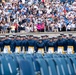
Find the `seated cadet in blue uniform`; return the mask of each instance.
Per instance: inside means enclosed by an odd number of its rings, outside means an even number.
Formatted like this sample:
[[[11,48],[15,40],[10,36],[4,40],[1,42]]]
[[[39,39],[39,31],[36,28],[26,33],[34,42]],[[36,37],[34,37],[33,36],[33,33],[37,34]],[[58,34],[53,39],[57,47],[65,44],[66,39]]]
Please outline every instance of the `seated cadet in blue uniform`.
[[[54,43],[52,38],[49,38],[49,40],[46,44],[46,51],[49,52],[47,51],[52,50],[53,53],[54,51],[54,44],[56,43]]]
[[[4,37],[0,37],[0,52],[4,51],[3,50],[4,45],[3,42],[2,38]]]
[[[22,34],[21,39],[21,51],[25,52],[26,50],[27,52],[27,40],[24,34],[23,36]]]
[[[15,52],[15,41],[14,36],[9,37],[11,38],[11,45],[10,43],[11,51],[14,52]]]
[[[62,39],[64,43],[64,51],[68,50],[67,49],[67,36],[66,35],[62,35]]]
[[[20,36],[18,35],[15,41],[15,51],[16,53],[20,53],[21,51],[21,43]]]
[[[57,45],[57,49],[61,49],[62,54],[64,51],[64,39],[63,41],[62,36],[58,36]]]
[[[39,38],[40,37],[34,36],[33,40],[35,41],[35,53],[37,50],[36,43],[38,42]]]
[[[57,39],[58,41],[57,37],[53,37],[54,47],[54,51],[57,51]]]
[[[6,35],[4,42],[3,40],[4,48],[4,52],[9,53],[7,52],[11,53],[10,52],[11,47],[10,49],[11,40],[9,39],[9,35]]]
[[[41,36],[42,38],[43,43],[44,41],[45,47],[45,52],[47,52],[46,45],[49,40],[49,39],[48,35],[43,35],[45,36]]]
[[[67,40],[67,51],[69,47],[73,50],[75,49],[75,40],[72,39],[72,34],[69,34],[69,36]]]
[[[35,53],[35,41],[33,39],[33,35],[29,35],[29,37],[27,43],[28,51],[33,53],[34,51]]]
[[[45,51],[44,52],[45,48],[45,43],[41,40],[43,39],[39,39],[37,43],[36,42],[37,52],[39,52],[44,53]]]

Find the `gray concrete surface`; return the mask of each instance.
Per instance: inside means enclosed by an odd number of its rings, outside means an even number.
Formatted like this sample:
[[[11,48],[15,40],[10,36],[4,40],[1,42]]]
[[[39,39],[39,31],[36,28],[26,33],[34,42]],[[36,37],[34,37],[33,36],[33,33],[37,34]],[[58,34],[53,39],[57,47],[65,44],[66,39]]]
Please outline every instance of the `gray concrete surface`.
[[[10,33],[0,34],[0,36],[5,36],[3,35],[9,34],[10,36],[14,34],[19,35],[32,35],[36,36],[47,35],[50,37],[57,36],[62,33],[68,35],[70,33],[74,35],[72,36],[76,36],[76,31],[72,31],[74,32],[35,32],[25,33],[27,32],[19,33]]]

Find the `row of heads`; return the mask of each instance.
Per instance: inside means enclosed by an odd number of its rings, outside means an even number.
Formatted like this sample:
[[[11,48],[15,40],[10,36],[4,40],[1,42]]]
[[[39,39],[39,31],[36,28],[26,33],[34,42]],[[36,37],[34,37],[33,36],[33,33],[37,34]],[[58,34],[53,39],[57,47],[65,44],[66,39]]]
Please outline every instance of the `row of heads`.
[[[37,36],[31,35],[19,35],[15,34],[11,35],[7,34],[3,36],[0,36],[0,39],[7,38],[24,38],[28,39],[29,38],[34,39],[32,38],[41,39],[49,39],[47,38],[52,39],[53,38],[54,39],[63,38],[61,37],[65,38],[66,37],[67,39],[67,35],[62,33],[62,34],[57,35],[59,36],[55,36],[49,37],[49,35],[41,35],[40,37],[36,35]],[[68,37],[76,38],[76,37],[71,34],[68,34]]]

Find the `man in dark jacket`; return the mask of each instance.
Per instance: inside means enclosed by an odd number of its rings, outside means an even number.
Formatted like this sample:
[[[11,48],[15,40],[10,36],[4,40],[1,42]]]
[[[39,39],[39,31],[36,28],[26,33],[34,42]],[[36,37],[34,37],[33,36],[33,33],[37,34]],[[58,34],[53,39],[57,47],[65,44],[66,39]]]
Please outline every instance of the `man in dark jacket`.
[[[35,51],[36,44],[34,38],[33,40],[33,35],[29,35],[29,38],[27,42],[28,52],[30,53],[34,53]]]
[[[41,40],[43,39],[39,39],[37,43],[36,42],[37,52],[40,53],[44,53],[45,47],[45,43]]]
[[[20,36],[18,35],[15,41],[15,51],[16,53],[20,53],[21,51],[21,43]]]
[[[74,53],[75,45],[75,40],[72,39],[72,34],[69,34],[69,36],[67,40],[67,49],[68,53]]]
[[[10,48],[11,40],[9,39],[9,35],[6,35],[4,42],[3,40],[4,48],[4,53],[10,53],[10,49],[12,48]]]

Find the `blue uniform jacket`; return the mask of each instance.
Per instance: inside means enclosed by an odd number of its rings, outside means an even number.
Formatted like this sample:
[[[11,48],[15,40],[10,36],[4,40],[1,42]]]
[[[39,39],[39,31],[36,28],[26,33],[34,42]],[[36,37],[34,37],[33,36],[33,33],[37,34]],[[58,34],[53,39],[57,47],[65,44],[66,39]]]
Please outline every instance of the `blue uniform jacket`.
[[[16,47],[15,40],[11,40],[11,45],[10,43],[11,51],[14,52],[15,50],[15,45]]]
[[[31,39],[30,38],[27,42],[27,51],[29,46],[33,46],[35,51],[36,44],[35,40]]]
[[[55,48],[54,47],[55,42],[54,44],[54,42],[49,42],[51,41],[47,42],[46,46],[46,50],[48,53],[48,48],[51,47]]]
[[[24,46],[25,50],[26,52],[28,48],[27,45],[27,40],[22,40],[21,43],[21,49],[22,51]]]
[[[15,40],[15,47],[18,46],[22,47],[21,46],[21,40]]]
[[[71,39],[67,39],[67,48],[69,46],[73,46],[74,47],[74,51],[75,51],[75,47],[76,49],[75,44],[75,40]]]
[[[38,48],[44,48],[44,52],[45,50],[45,43],[43,42],[39,43],[41,42],[37,42],[36,44],[37,50],[38,52]]]

